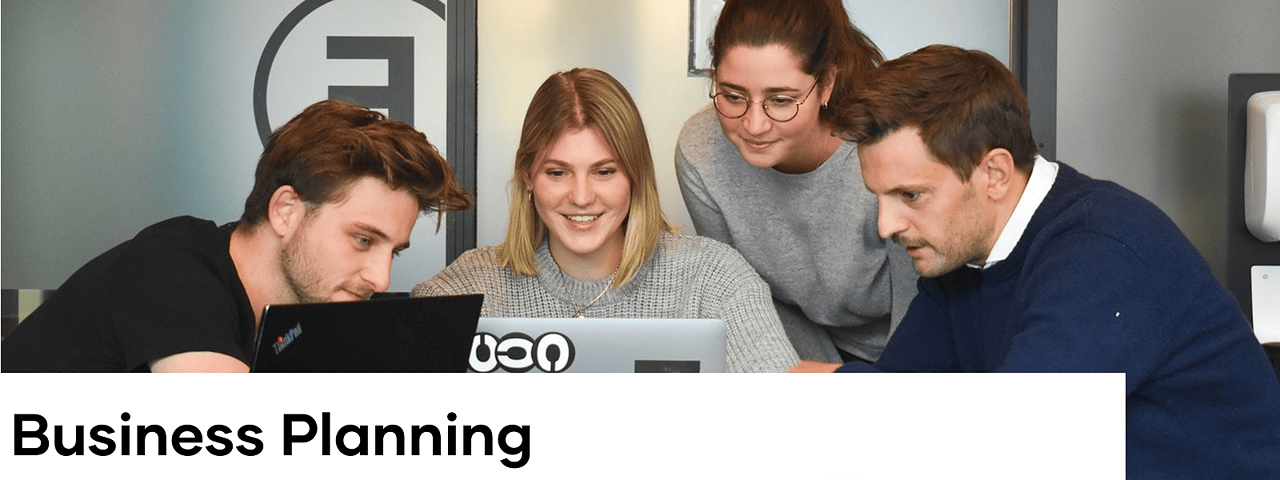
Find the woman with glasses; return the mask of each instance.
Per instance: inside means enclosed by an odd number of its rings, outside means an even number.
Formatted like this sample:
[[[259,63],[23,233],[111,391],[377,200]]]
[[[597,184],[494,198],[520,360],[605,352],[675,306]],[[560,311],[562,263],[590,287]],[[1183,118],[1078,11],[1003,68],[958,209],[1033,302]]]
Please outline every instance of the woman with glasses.
[[[768,286],[733,248],[711,239],[677,235],[661,213],[649,144],[638,110],[624,87],[607,73],[592,69],[576,69],[550,76],[535,93],[526,114],[516,154],[508,230],[502,245],[473,249],[463,254],[438,275],[412,289],[415,297],[484,293],[481,315],[503,317],[715,318],[725,320],[727,328],[726,370],[733,372],[782,372],[799,362],[771,303]]]
[[[865,189],[854,144],[833,135],[830,113],[849,100],[860,78],[884,59],[875,44],[852,25],[840,0],[727,0],[712,37],[711,104],[685,123],[678,141],[675,162],[682,194],[698,234],[733,245],[771,286],[774,303],[788,335],[802,359],[843,362],[855,359],[875,361],[915,294],[916,275],[903,248],[878,236],[876,198]]]

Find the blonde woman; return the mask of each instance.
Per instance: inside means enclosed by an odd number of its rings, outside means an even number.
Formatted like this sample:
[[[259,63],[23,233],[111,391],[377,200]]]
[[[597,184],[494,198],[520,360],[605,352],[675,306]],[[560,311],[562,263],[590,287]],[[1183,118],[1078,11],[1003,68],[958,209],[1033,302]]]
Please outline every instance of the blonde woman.
[[[635,103],[622,85],[604,71],[580,68],[551,75],[535,93],[526,115],[515,160],[509,227],[503,244],[469,250],[431,280],[418,284],[413,291],[415,297],[477,293],[486,295],[481,316],[549,317],[720,318],[728,324],[726,367],[733,372],[785,371],[799,360],[778,319],[766,284],[734,249],[711,239],[678,235],[662,215],[647,137]]]

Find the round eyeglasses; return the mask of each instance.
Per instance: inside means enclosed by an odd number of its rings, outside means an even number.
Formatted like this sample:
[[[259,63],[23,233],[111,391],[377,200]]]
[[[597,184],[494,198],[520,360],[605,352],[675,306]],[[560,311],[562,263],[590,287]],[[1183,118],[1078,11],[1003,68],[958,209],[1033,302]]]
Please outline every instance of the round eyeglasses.
[[[722,91],[711,94],[715,108],[719,114],[727,118],[734,119],[744,117],[753,102],[761,104],[765,114],[771,119],[778,122],[787,122],[793,119],[798,115],[799,107],[804,104],[812,93],[818,82],[815,80],[803,99],[799,100],[785,95],[773,95],[759,101],[751,100],[741,93],[729,91]]]

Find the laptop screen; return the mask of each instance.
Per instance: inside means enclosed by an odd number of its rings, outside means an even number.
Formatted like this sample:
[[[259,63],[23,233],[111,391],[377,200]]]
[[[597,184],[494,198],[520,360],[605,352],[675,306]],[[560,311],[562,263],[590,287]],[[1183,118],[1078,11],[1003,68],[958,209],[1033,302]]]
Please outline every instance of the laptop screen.
[[[367,301],[269,306],[264,310],[251,371],[258,372],[462,372],[466,370],[469,348],[475,332],[483,295],[465,295],[448,297],[375,299]]]
[[[720,319],[526,318],[485,318],[480,319],[472,342],[467,371],[484,373],[499,372],[521,373],[532,372],[723,372],[725,368],[726,326]]]

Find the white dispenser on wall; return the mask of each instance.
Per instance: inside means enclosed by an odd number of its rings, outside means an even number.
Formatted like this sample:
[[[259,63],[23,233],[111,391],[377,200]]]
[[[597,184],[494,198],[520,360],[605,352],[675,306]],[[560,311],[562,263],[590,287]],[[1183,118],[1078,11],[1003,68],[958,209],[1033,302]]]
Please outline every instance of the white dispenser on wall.
[[[1252,235],[1265,242],[1280,242],[1280,91],[1267,91],[1253,94],[1247,103],[1245,166],[1245,183],[1244,187],[1246,224]]]
[[[1253,235],[1264,242],[1280,242],[1280,91],[1265,91],[1252,94],[1247,103],[1244,192],[1246,225]],[[1253,329],[1258,339],[1263,344],[1280,345],[1280,265],[1255,265],[1251,268]]]

